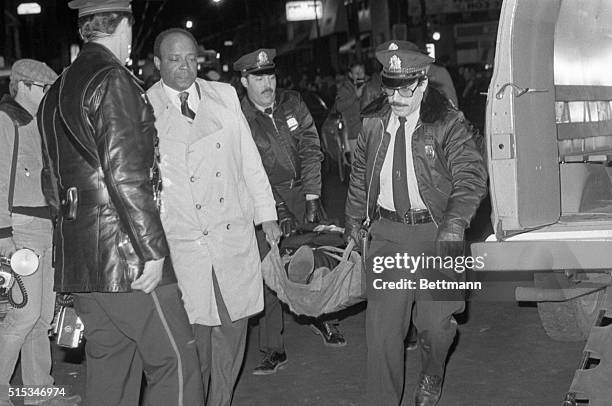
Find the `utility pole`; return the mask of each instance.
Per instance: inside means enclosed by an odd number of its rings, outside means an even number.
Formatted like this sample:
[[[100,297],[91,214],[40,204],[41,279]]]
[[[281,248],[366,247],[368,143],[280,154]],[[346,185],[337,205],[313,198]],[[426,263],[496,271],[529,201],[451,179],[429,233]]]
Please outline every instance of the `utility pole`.
[[[317,0],[313,0],[315,15],[315,22],[316,26],[317,40],[320,39],[320,29],[318,16],[317,7]]]
[[[357,60],[361,61],[362,56],[361,41],[360,32],[357,0],[346,0],[345,4],[347,15],[349,33],[349,37],[354,38],[355,44],[355,56]]]
[[[428,39],[429,32],[428,31],[428,21],[426,5],[426,0],[420,0],[421,12],[421,22],[422,36],[423,44],[427,43]]]

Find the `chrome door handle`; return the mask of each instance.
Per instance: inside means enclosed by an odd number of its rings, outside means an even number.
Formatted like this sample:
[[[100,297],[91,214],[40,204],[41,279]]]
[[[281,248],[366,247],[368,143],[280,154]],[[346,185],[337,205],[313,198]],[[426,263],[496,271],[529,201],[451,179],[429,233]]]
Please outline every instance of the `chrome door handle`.
[[[524,88],[513,83],[508,83],[503,84],[500,89],[496,92],[495,97],[500,100],[503,98],[506,87],[512,87],[514,90],[514,96],[518,98],[519,97],[527,93],[544,92],[548,92],[548,89]]]

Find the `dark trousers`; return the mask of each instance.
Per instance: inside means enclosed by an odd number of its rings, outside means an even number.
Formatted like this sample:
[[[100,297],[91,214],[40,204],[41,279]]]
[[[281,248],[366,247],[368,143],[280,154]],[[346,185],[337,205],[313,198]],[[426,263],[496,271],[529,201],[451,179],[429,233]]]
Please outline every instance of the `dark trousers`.
[[[86,399],[90,406],[133,406],[139,404],[140,387],[143,370],[147,380],[145,398],[141,405],[150,406],[156,405],[163,406],[172,405],[187,406],[203,404],[202,383],[194,338],[176,283],[158,287],[150,295],[137,291],[129,293],[87,293],[75,294],[75,308],[85,327],[87,370]]]
[[[214,292],[221,324],[220,326],[193,325],[193,329],[196,340],[199,355],[205,395],[207,406],[226,406],[231,404],[235,386],[243,360],[245,351],[248,318],[232,321],[222,298],[216,278],[213,273]]]
[[[260,350],[265,352],[272,351],[283,352],[285,351],[282,333],[284,328],[283,311],[281,304],[274,292],[264,285],[264,310],[262,315],[259,320],[259,346]],[[281,188],[276,185],[276,189],[282,197],[290,210],[301,224],[305,214],[305,197],[302,186],[291,189]],[[260,226],[256,230],[256,234],[260,256],[262,259],[266,256],[270,249]]]
[[[398,281],[405,278],[414,280],[418,282],[418,278],[437,279],[440,275],[428,269],[419,270],[413,274],[404,269],[386,269],[380,273],[373,273],[372,263],[375,257],[394,256],[398,253],[416,256],[423,255],[435,255],[433,243],[437,229],[433,223],[418,225],[406,225],[382,219],[374,223],[371,230],[372,238],[368,255],[367,280],[368,303],[366,313],[367,369],[367,393],[368,405],[399,405],[403,394],[405,365],[404,356],[404,341],[411,321],[411,310],[414,303],[414,323],[418,331],[422,373],[443,376],[447,354],[456,332],[456,323],[452,315],[463,310],[465,302],[458,300],[433,300],[426,292],[415,290],[377,290],[373,288],[374,279],[380,278],[384,281]]]

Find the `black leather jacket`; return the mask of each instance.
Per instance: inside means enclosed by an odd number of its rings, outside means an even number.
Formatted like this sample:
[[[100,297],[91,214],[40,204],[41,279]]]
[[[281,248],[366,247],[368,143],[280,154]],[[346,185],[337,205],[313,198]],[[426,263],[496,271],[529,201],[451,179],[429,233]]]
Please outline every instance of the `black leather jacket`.
[[[287,185],[292,181],[302,180],[304,194],[321,194],[321,163],[323,156],[320,147],[320,140],[312,117],[307,107],[298,92],[277,88],[273,114],[273,120],[255,107],[245,94],[240,105],[249,124],[255,142],[261,155],[262,161],[272,187]],[[275,198],[278,202],[280,198],[275,192]]]
[[[420,195],[438,227],[450,222],[458,224],[466,228],[469,224],[487,190],[487,173],[482,154],[475,142],[474,129],[465,119],[462,113],[451,106],[445,97],[429,86],[421,104],[420,117],[412,137],[412,151],[416,176]],[[380,189],[380,173],[390,140],[390,135],[385,131],[392,111],[385,97],[368,106],[368,111],[364,111],[363,129],[359,136],[353,162],[345,211],[346,217],[346,226],[349,230],[360,226],[365,219],[373,220]]]
[[[50,204],[55,207],[57,215],[54,236],[55,290],[73,292],[128,292],[135,275],[129,272],[126,257],[119,251],[119,243],[127,237],[141,262],[168,257],[169,251],[156,204],[151,179],[151,170],[154,166],[156,134],[153,111],[143,90],[132,75],[106,47],[95,43],[87,43],[73,64],[64,72],[47,93],[39,108],[38,121],[43,143],[43,189]],[[72,187],[78,188],[78,207],[75,219],[71,219],[67,210],[67,190]],[[161,284],[176,282],[170,262],[167,259]]]

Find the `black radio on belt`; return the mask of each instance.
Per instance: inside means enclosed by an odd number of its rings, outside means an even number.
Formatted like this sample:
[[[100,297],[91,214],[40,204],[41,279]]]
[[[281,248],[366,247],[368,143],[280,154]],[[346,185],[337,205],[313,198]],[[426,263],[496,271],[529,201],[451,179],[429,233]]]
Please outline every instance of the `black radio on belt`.
[[[76,187],[70,187],[66,192],[65,198],[62,200],[63,218],[66,220],[75,220],[77,216],[78,205],[79,201],[78,196],[78,191]]]
[[[79,206],[94,205],[103,205],[108,203],[110,199],[106,188],[103,185],[96,189],[84,190],[80,190],[76,187],[71,187],[67,189],[61,202],[64,220],[75,220],[77,216]]]

